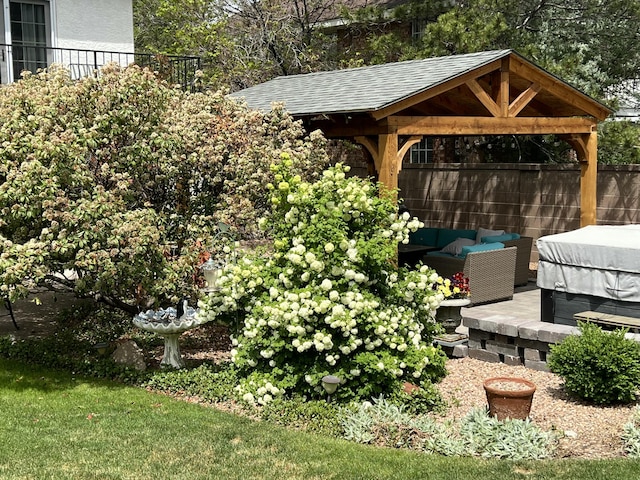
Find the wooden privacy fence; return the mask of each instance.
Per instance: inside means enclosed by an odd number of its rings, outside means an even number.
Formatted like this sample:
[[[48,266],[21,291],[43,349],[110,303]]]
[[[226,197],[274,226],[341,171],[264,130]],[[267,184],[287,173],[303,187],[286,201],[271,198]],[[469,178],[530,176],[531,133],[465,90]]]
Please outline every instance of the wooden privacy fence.
[[[426,164],[414,165],[405,163],[399,175],[400,196],[409,208],[412,215],[421,218],[426,226],[469,229],[480,227],[506,230],[535,238],[532,261],[537,261],[536,239],[542,236],[580,228],[580,166],[570,164],[555,165],[539,164]],[[640,165],[599,165],[597,181],[597,224],[619,224],[640,223]]]

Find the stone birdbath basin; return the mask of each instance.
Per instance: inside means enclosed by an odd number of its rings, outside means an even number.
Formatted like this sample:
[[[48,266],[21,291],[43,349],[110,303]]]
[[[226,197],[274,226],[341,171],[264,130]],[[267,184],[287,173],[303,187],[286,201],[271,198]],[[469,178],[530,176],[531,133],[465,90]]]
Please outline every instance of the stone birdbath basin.
[[[195,309],[190,307],[186,307],[183,314],[178,318],[176,308],[170,307],[166,309],[150,310],[134,315],[133,322],[140,329],[160,335],[164,338],[164,353],[161,363],[161,367],[170,366],[174,368],[184,368],[185,364],[180,352],[179,343],[178,339],[183,332],[196,327],[203,323],[203,319],[196,315]]]

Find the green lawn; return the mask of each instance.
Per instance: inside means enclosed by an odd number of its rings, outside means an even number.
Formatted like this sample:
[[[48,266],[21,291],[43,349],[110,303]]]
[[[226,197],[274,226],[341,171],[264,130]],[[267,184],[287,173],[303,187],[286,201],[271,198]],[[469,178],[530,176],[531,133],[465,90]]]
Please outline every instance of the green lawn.
[[[134,388],[90,379],[75,378],[68,373],[48,371],[35,366],[0,360],[0,479],[226,479],[452,479],[640,479],[640,461],[622,459],[611,461],[564,461],[524,462],[490,461],[473,458],[449,458],[404,451],[375,448],[288,430],[262,422],[256,422],[195,404],[190,404]]]

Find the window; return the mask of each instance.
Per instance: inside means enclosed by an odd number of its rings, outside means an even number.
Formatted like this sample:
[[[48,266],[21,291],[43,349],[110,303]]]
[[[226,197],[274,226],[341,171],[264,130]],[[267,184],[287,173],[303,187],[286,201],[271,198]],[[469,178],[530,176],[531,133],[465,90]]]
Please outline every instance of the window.
[[[48,44],[48,26],[49,8],[48,3],[40,1],[25,2],[10,1],[10,21],[12,44],[12,53],[13,79],[18,80],[22,71],[27,70],[34,72],[48,66],[47,50]]]
[[[409,157],[409,163],[414,164],[424,164],[433,162],[433,138],[429,137],[423,137],[420,143],[415,144],[410,148]]]
[[[423,38],[427,21],[423,19],[414,19],[411,23],[411,34],[412,40],[414,44],[419,43]]]

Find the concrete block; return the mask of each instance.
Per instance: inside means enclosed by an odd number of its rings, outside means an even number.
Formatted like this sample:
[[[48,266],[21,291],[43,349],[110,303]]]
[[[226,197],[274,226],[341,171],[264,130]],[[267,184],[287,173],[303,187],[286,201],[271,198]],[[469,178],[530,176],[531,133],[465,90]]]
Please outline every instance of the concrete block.
[[[470,338],[469,337],[468,344],[469,348],[480,349],[484,349],[484,342],[479,340],[473,340]]]
[[[490,352],[492,352],[503,355],[518,356],[518,347],[514,345],[508,345],[501,343],[495,341],[487,340],[485,345],[485,349]]]
[[[495,334],[476,329],[469,329],[468,334],[468,338],[471,340],[481,341],[482,340],[493,339],[495,335]]]
[[[480,320],[476,318],[464,315],[463,317],[462,324],[463,326],[468,328],[470,331],[473,330],[480,330],[479,328],[479,324]]]
[[[488,332],[495,333],[497,332],[500,318],[495,319],[495,317],[502,317],[498,315],[493,316],[478,320],[478,329]]]
[[[540,371],[544,371],[548,372],[549,370],[547,363],[543,361],[525,360],[525,367]]]
[[[538,331],[538,339],[541,341],[554,344],[559,343],[567,337],[567,336],[578,333],[577,327],[566,325],[557,324],[545,323],[545,326]]]
[[[548,343],[535,340],[530,340],[519,338],[516,340],[516,344],[521,348],[525,348],[537,350],[547,352],[549,352],[550,348]]]
[[[504,359],[503,362],[508,365],[515,366],[521,366],[523,363],[522,358],[519,356],[504,355]]]
[[[524,358],[526,362],[526,360],[533,361],[542,361],[544,360],[543,355],[543,353],[536,349],[526,348],[524,350]]]
[[[469,350],[469,346],[465,345],[457,345],[453,348],[452,357],[457,358],[463,358],[468,356]]]
[[[488,362],[495,363],[500,363],[501,359],[499,354],[493,352],[489,352],[485,350],[473,349],[470,348],[468,353],[470,358],[472,358]]]
[[[546,325],[550,325],[548,323],[536,321],[531,321],[519,325],[518,330],[518,336],[523,339],[532,340],[539,340],[538,335],[539,330]]]
[[[498,343],[506,344],[507,345],[511,345],[515,344],[515,338],[513,337],[508,336],[499,334],[496,334],[493,340]]]
[[[519,337],[519,326],[526,323],[531,322],[528,320],[504,315],[500,316],[490,317],[493,319],[496,317],[500,317],[497,329],[497,334],[505,335],[511,337]]]

